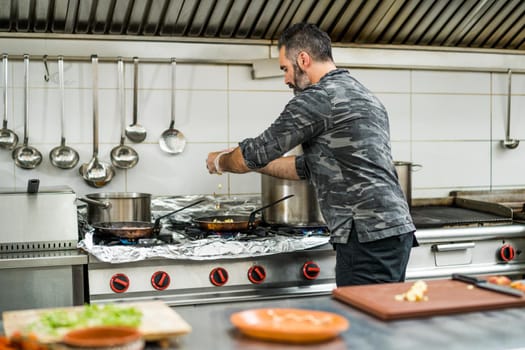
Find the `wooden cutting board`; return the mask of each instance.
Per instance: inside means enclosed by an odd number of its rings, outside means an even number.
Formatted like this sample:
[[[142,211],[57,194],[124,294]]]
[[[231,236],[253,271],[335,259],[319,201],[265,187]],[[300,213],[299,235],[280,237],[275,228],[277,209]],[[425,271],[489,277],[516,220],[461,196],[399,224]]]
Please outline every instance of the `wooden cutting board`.
[[[177,336],[183,335],[191,332],[191,327],[177,312],[162,301],[149,301],[147,302],[141,302],[117,303],[125,307],[134,307],[142,312],[142,319],[141,324],[138,328],[146,341],[158,341]],[[18,331],[24,332],[23,330],[39,319],[41,315],[47,312],[59,310],[56,307],[52,309],[38,309],[14,311],[5,311],[2,315],[3,319],[4,333],[9,336]],[[55,343],[61,340],[62,335],[36,334],[41,342],[46,343]],[[70,310],[73,311],[82,309],[83,306],[74,307],[60,308],[60,310]]]
[[[525,297],[519,298],[475,287],[469,287],[468,283],[448,279],[446,280],[434,280],[426,281],[428,288],[428,301],[411,302],[395,300],[395,295],[407,292],[415,282],[395,283],[342,287],[332,290],[335,298],[371,314],[383,320],[403,319],[477,311],[525,306]]]

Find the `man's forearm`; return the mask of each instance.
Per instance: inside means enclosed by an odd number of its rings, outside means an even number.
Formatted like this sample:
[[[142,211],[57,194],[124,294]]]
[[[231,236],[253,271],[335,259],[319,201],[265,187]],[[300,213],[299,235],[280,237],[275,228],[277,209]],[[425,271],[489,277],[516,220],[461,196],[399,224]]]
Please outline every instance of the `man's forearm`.
[[[268,175],[284,179],[293,180],[300,180],[296,170],[295,163],[295,156],[287,156],[276,159],[263,168],[256,170],[257,172]]]
[[[242,154],[240,147],[236,147],[232,152],[225,154],[221,156],[218,163],[221,170],[232,173],[244,173],[252,171],[251,169],[247,167]]]
[[[257,169],[252,169],[248,168],[245,162],[240,148],[238,147],[228,153],[221,154],[221,152],[215,152],[210,154],[208,160],[208,168],[211,173],[219,172],[220,173],[224,172],[237,173],[246,173],[252,171],[284,179],[296,180],[300,180],[295,167],[295,156],[281,157],[271,162],[263,168]],[[218,155],[219,157],[217,162],[218,170],[214,165],[214,161]]]

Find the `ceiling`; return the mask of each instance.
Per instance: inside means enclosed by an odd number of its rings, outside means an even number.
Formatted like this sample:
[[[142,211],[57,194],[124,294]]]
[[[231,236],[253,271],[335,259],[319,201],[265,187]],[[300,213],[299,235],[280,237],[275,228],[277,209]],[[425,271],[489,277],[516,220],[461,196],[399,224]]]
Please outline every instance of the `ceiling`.
[[[221,39],[276,40],[284,29],[293,23],[304,21],[314,23],[327,31],[336,45],[361,45],[368,44],[463,48],[525,50],[525,1],[519,0],[288,0],[58,0],[0,0],[0,32],[14,35],[18,33],[55,35],[74,34],[84,37],[92,35],[139,36],[146,40],[159,38],[176,40],[180,38],[211,41]]]

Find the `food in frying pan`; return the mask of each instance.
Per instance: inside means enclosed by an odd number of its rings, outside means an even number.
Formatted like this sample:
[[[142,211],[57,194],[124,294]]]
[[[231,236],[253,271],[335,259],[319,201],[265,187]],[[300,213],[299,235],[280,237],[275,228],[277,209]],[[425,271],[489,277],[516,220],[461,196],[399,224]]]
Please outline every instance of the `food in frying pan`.
[[[212,222],[215,223],[234,223],[234,219],[229,218],[222,220],[220,220],[216,218],[214,218]]]
[[[426,294],[428,290],[428,286],[423,280],[418,280],[411,286],[409,290],[401,294],[395,295],[395,300],[400,301],[418,302],[421,301],[428,301],[428,297]]]

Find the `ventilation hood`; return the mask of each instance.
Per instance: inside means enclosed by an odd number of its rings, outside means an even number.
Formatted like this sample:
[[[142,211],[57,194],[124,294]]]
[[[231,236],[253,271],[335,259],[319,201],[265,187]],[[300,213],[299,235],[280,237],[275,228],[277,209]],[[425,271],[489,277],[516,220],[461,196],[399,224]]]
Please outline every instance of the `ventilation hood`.
[[[518,0],[255,0],[38,0],[0,0],[0,36],[31,36],[60,37],[66,34],[86,38],[98,36],[134,37],[143,40],[184,40],[205,41],[250,40],[267,42],[277,40],[281,32],[291,24],[302,21],[314,23],[329,33],[335,46],[385,45],[514,50],[525,50],[525,1]]]

